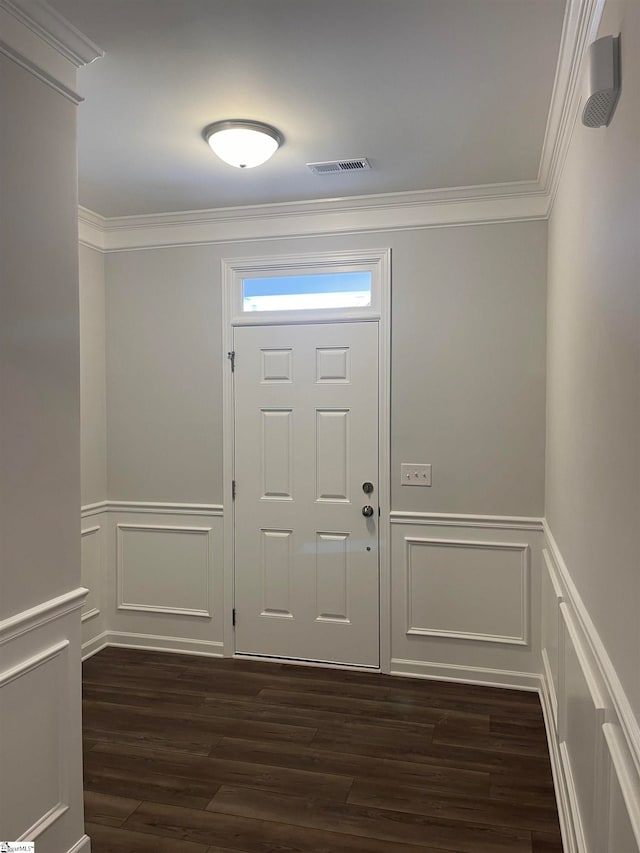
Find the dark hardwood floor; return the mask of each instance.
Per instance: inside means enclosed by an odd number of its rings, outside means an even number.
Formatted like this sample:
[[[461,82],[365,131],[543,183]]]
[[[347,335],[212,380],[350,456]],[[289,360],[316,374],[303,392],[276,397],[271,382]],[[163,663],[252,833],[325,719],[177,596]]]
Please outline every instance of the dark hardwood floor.
[[[84,736],[85,814],[93,853],[230,853],[237,852],[386,853],[453,853],[561,853],[562,847],[540,703],[536,694],[457,684],[306,667],[108,648],[84,663]]]

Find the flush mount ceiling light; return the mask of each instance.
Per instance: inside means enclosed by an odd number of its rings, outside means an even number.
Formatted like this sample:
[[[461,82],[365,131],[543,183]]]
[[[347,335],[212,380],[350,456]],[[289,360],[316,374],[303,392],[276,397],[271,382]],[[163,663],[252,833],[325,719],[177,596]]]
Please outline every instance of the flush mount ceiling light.
[[[208,125],[203,131],[203,137],[217,156],[228,164],[241,169],[259,166],[268,160],[284,142],[283,136],[276,128],[260,122],[245,120],[225,120]]]

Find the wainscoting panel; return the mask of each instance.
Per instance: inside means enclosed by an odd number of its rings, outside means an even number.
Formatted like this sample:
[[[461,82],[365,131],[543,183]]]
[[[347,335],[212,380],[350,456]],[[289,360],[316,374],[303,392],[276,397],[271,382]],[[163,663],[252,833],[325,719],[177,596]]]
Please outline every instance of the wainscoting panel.
[[[552,711],[556,728],[558,723],[558,708],[557,699],[559,687],[559,657],[560,605],[563,600],[562,592],[556,583],[554,574],[549,567],[549,552],[543,551],[543,566],[541,583],[542,587],[542,655],[543,670],[548,684]]]
[[[0,623],[0,755],[3,761],[0,776],[0,826],[5,840],[36,841],[36,848],[46,853],[68,850],[68,837],[78,838],[78,828],[82,826],[81,736],[80,717],[80,611],[84,604],[86,589],[80,588],[57,598],[46,602]]]
[[[406,631],[408,635],[429,635],[438,637],[463,638],[480,642],[499,642],[527,645],[528,578],[529,548],[527,544],[427,538],[405,537],[406,595],[407,614]],[[475,594],[472,598],[464,593],[472,587]]]
[[[542,696],[566,853],[640,853],[640,743],[637,724],[611,662],[574,584],[551,532],[545,524],[545,542],[542,593],[542,649],[544,666]],[[555,693],[556,709],[552,707]]]
[[[212,532],[210,527],[161,524],[116,524],[117,555],[116,559],[117,609],[211,618],[211,546]]]
[[[222,654],[223,598],[222,531],[222,507],[208,505],[106,502],[102,505],[83,508],[84,525],[89,529],[99,524],[103,527],[104,622],[100,623],[100,635],[86,639],[83,649],[85,658],[107,644],[215,655]]]
[[[96,650],[101,647],[100,638],[104,631],[105,621],[104,605],[105,593],[105,579],[106,513],[98,513],[82,520],[81,549],[81,571],[82,583],[88,592],[82,612],[82,639],[83,649],[92,648]]]
[[[539,640],[539,611],[540,555],[542,525],[540,520],[473,516],[450,516],[410,513],[391,513],[392,588],[392,672],[535,688],[541,661],[536,651]]]
[[[603,727],[608,750],[608,770],[609,798],[608,803],[609,817],[604,843],[601,848],[608,853],[617,853],[617,851],[628,851],[634,853],[640,852],[640,793],[636,787],[634,793],[634,771],[629,762],[629,757],[620,728],[607,722]]]
[[[569,791],[579,849],[596,852],[598,832],[600,824],[598,812],[602,802],[602,777],[600,765],[602,761],[604,738],[602,729],[605,719],[605,704],[598,684],[582,645],[567,605],[563,602],[560,606],[561,622],[560,645],[561,650],[560,671],[560,687],[561,703],[559,709],[558,734],[570,784]]]

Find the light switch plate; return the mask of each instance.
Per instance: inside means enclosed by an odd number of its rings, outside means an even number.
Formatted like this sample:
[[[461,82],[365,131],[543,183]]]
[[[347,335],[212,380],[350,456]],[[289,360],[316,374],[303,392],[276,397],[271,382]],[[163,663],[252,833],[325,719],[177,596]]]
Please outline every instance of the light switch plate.
[[[419,486],[432,486],[432,464],[401,463],[401,481],[402,485]]]

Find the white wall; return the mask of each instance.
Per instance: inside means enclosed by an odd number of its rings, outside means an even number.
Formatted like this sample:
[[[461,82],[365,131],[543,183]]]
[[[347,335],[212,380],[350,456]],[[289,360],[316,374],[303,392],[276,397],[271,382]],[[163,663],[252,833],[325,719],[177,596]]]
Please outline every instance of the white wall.
[[[104,254],[81,244],[79,250],[80,317],[81,460],[81,492],[83,505],[91,504],[106,500],[107,494],[106,408],[105,286]]]
[[[80,698],[80,609],[86,592],[80,588],[80,552],[78,514],[80,495],[80,431],[76,165],[75,160],[76,106],[53,78],[68,65],[65,83],[69,87],[76,71],[5,9],[0,9],[0,27],[3,37],[0,53],[0,188],[0,610],[0,752],[3,770],[0,776],[0,838],[7,840],[35,840],[39,853],[88,850],[83,831]],[[49,76],[35,73],[34,61],[45,63]],[[43,142],[42,128],[46,128],[46,147]]]
[[[103,564],[103,613],[88,617],[84,638],[87,654],[107,641],[220,654],[223,635],[222,544],[222,371],[230,369],[222,350],[221,299],[221,258],[389,246],[392,251],[391,439],[393,524],[392,540],[393,671],[474,677],[501,683],[530,683],[523,674],[539,671],[539,570],[544,471],[546,223],[530,221],[451,228],[437,228],[110,252],[105,255],[106,286],[107,510],[84,513],[85,576],[89,587],[97,565]],[[177,550],[193,545],[185,570],[176,566],[176,581],[198,615],[173,612],[157,556],[160,541]],[[442,575],[445,559],[452,562],[462,587],[430,631],[432,591]],[[398,485],[401,461],[425,461],[433,464],[433,487],[420,490]],[[474,605],[490,585],[498,593],[479,620],[474,618]],[[199,558],[189,526],[207,534],[210,545],[207,559]],[[429,540],[409,568],[406,539]],[[89,337],[101,312],[97,296],[84,319]],[[469,515],[468,519],[433,526],[432,514]],[[525,524],[496,522],[479,516],[526,516]],[[410,626],[405,603],[410,585],[416,592]],[[100,372],[99,356],[90,351],[88,373]],[[437,550],[432,539],[454,540],[456,547]],[[125,588],[134,584],[138,598],[131,607]],[[96,436],[89,454],[94,459],[102,438]],[[423,513],[407,525],[404,511]]]
[[[107,254],[108,498],[119,500],[221,502],[222,494],[221,375],[222,368],[220,258],[378,246],[392,248],[392,509],[541,516],[543,507],[545,374],[545,283],[546,227],[541,221],[236,244],[155,249]],[[422,490],[399,487],[400,461],[424,461],[433,463],[433,488]]]
[[[548,386],[546,518],[579,591],[605,645],[637,715],[640,711],[640,670],[637,663],[640,646],[640,573],[638,569],[637,529],[640,522],[640,268],[640,110],[635,92],[640,85],[640,4],[632,2],[608,2],[600,33],[622,33],[622,93],[611,127],[594,131],[577,124],[549,225]]]
[[[577,121],[549,225],[548,300],[548,385],[546,485],[546,568],[543,578],[543,654],[547,687],[553,708],[552,745],[562,760],[559,772],[565,786],[573,825],[566,848],[597,853],[637,853],[640,845],[640,730],[637,723],[640,710],[640,577],[636,537],[640,518],[640,110],[637,93],[640,82],[640,5],[634,0],[608,0],[598,34],[622,34],[622,94],[610,128],[586,129]]]

